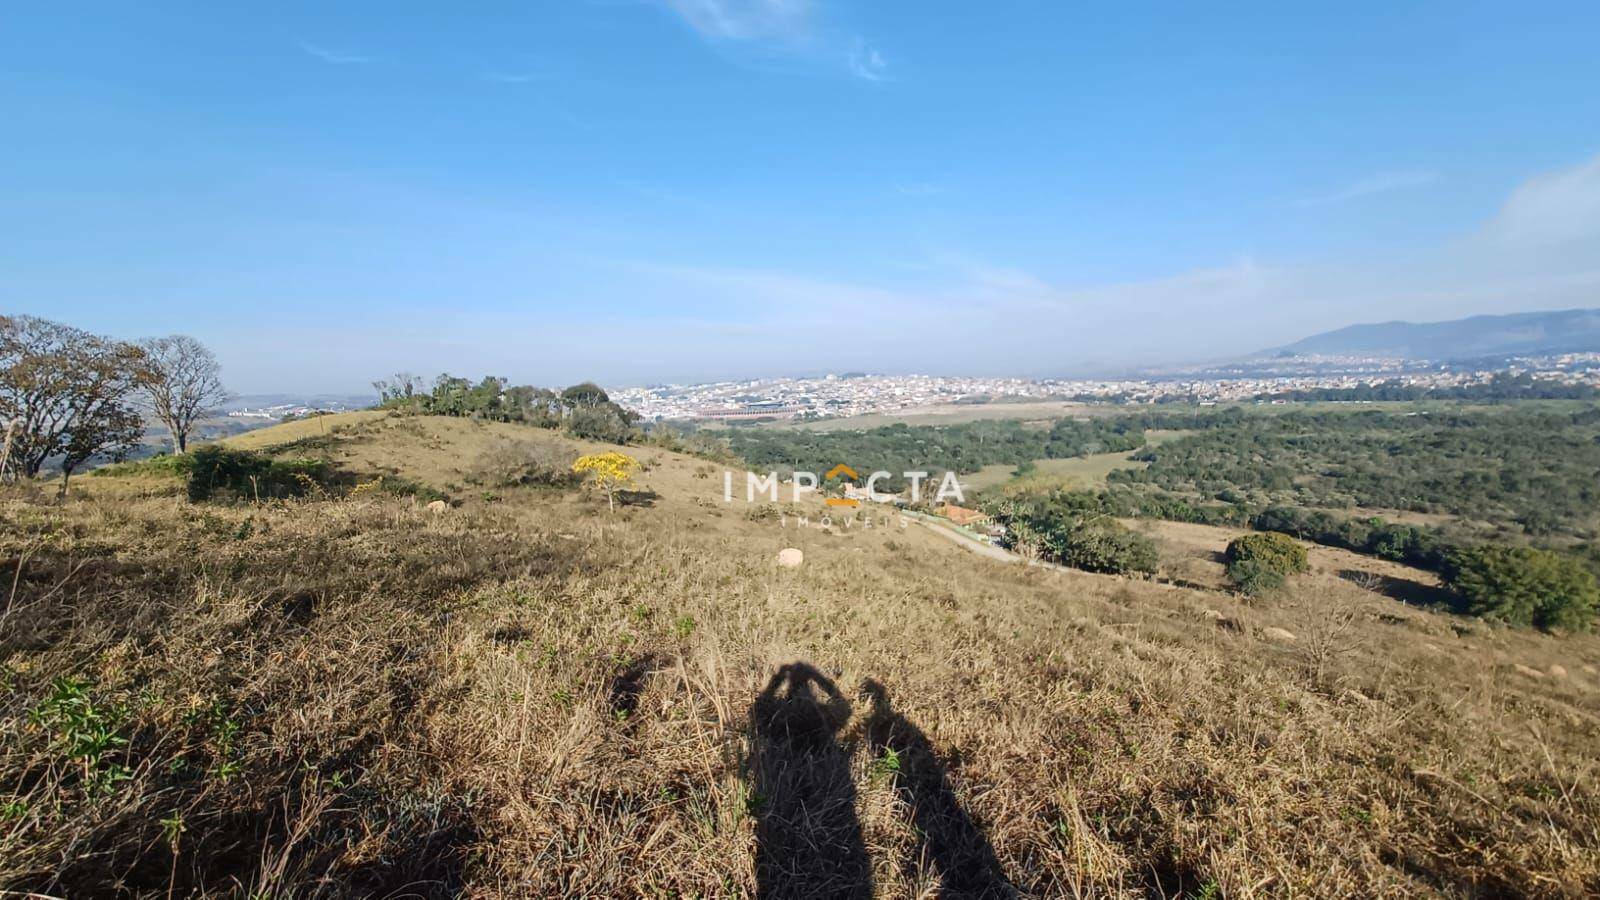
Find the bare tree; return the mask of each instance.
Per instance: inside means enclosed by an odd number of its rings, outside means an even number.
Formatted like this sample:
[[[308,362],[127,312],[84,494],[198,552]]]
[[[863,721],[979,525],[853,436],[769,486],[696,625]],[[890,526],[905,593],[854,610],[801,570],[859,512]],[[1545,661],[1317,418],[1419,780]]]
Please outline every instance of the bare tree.
[[[150,412],[170,431],[173,452],[181,453],[186,450],[189,435],[195,423],[230,396],[220,380],[220,368],[213,354],[197,340],[184,334],[143,340],[140,344],[148,359],[150,376],[142,386]]]
[[[35,477],[49,460],[58,459],[63,471],[62,494],[72,471],[98,454],[120,459],[137,443],[141,430],[140,417],[127,398],[149,376],[144,352],[136,346],[103,338],[63,324],[31,316],[0,316],[0,417],[7,421],[10,434],[9,461],[23,477]]]

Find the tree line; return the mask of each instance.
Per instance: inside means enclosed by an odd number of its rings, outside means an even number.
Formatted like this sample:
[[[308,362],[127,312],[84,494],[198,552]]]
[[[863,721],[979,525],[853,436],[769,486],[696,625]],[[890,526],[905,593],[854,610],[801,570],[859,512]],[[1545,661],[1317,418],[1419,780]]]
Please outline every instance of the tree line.
[[[429,381],[407,372],[372,382],[380,397],[379,407],[417,414],[465,417],[563,429],[575,437],[625,445],[643,436],[635,426],[639,416],[613,402],[604,389],[592,382],[583,382],[558,391],[529,385],[510,385],[505,377],[486,376],[477,381],[444,373]]]
[[[1600,392],[1593,385],[1585,383],[1566,383],[1554,380],[1536,378],[1530,373],[1498,372],[1487,382],[1455,386],[1432,387],[1406,384],[1395,378],[1380,383],[1346,388],[1319,388],[1290,390],[1262,395],[1263,399],[1279,399],[1293,401],[1378,402],[1436,400],[1479,401],[1489,402],[1523,400],[1590,400],[1600,396]]]
[[[0,415],[5,435],[0,450],[0,479],[35,478],[50,464],[62,472],[60,491],[64,496],[71,474],[93,459],[124,459],[143,438],[146,417],[161,423],[168,430],[173,451],[182,452],[196,423],[227,398],[215,357],[199,341],[181,334],[126,343],[43,318],[20,315],[0,317]]]
[[[944,425],[911,425],[900,423],[863,430],[818,431],[785,428],[735,429],[728,434],[728,444],[734,454],[758,471],[776,471],[785,477],[796,470],[822,472],[841,462],[863,472],[920,470],[969,474],[991,464],[1022,465],[1036,459],[1069,458],[1109,452],[1128,452],[1145,443],[1143,425],[1130,418],[1086,420],[1062,419],[1047,427],[1035,427],[1014,419]],[[902,490],[903,482],[897,476],[884,485],[888,491]]]
[[[1527,407],[1398,411],[1376,410],[1322,410],[1265,414],[1234,411],[1204,415],[1154,414],[1138,417],[1145,426],[1187,429],[1198,433],[1138,451],[1147,468],[1115,471],[1108,478],[1114,484],[1142,487],[1196,503],[1239,503],[1259,509],[1274,505],[1335,509],[1358,506],[1455,516],[1533,538],[1595,539],[1600,523],[1600,409],[1592,406],[1569,410],[1537,404]]]

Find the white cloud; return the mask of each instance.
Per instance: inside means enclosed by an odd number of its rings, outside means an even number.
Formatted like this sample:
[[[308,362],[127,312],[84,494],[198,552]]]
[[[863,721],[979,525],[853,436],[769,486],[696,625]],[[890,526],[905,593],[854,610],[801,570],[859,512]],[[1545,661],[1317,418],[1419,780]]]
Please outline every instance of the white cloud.
[[[660,5],[674,13],[707,41],[725,51],[742,46],[741,54],[761,54],[811,60],[814,64],[842,65],[852,75],[862,80],[876,82],[887,80],[889,64],[882,52],[860,35],[827,21],[817,0],[654,0]]]
[[[1490,234],[1513,245],[1562,244],[1587,238],[1600,238],[1600,155],[1580,165],[1539,175],[1526,181],[1513,192],[1487,229]]]
[[[778,339],[748,362],[754,369],[860,366],[869,357],[875,367],[908,370],[927,367],[929,348],[961,347],[957,369],[970,372],[1063,373],[1230,358],[1352,323],[1390,320],[1437,321],[1470,315],[1593,306],[1600,300],[1600,158],[1573,167],[1530,177],[1510,192],[1499,213],[1480,225],[1464,224],[1457,238],[1401,248],[1383,257],[1275,265],[1248,257],[1148,278],[1079,285],[956,253],[933,254],[903,269],[915,275],[866,285],[846,277],[819,279],[804,273],[700,268],[662,268],[653,273],[710,306],[700,314],[707,320],[760,323]],[[1353,186],[1342,193],[1354,197],[1423,182],[1421,178],[1390,177]],[[838,330],[815,328],[817,322],[849,323],[849,334],[874,336],[868,344],[838,340]]]
[[[301,39],[297,44],[298,48],[304,52],[326,63],[337,65],[360,64],[373,62],[372,57],[331,50]]]
[[[1400,171],[1377,174],[1363,178],[1337,191],[1300,200],[1298,205],[1306,207],[1333,205],[1384,193],[1427,185],[1439,180],[1439,173],[1428,171]]]
[[[886,76],[888,64],[879,51],[861,40],[857,40],[850,53],[849,60],[849,69],[856,77],[875,82],[883,80]]]
[[[813,14],[813,6],[810,0],[663,0],[666,6],[675,12],[697,31],[708,38],[724,40],[791,40],[802,36],[810,25]]]

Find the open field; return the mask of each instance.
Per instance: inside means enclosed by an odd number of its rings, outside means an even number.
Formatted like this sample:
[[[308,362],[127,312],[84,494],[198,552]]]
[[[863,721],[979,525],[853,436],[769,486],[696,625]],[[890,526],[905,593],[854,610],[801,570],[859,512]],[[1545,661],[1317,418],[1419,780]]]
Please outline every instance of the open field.
[[[1117,470],[1143,468],[1148,463],[1130,458],[1133,454],[1128,452],[1114,452],[1034,461],[1035,472],[1021,477],[1013,476],[1017,467],[1006,464],[992,464],[962,478],[963,486],[969,490],[981,490],[1013,485],[1034,489],[1047,489],[1052,487],[1091,488],[1103,487],[1110,473]],[[1183,436],[1186,432],[1172,431],[1150,431],[1145,434],[1146,445],[1155,446]]]
[[[14,586],[0,619],[0,888],[69,896],[810,896],[837,890],[888,897],[978,895],[1007,883],[1025,897],[1588,896],[1600,890],[1600,639],[1506,630],[1394,599],[1428,577],[1396,565],[1313,548],[1313,570],[1278,598],[1247,602],[1217,588],[1225,530],[1145,523],[1164,551],[1160,581],[1049,570],[983,559],[922,528],[893,520],[815,528],[821,506],[775,509],[721,503],[720,466],[645,447],[647,500],[611,513],[592,496],[545,487],[484,491],[468,481],[477,452],[501,439],[578,446],[553,433],[456,419],[366,417],[241,436],[371,475],[393,471],[451,494],[446,513],[395,496],[226,506],[186,504],[176,480],[92,478],[62,506],[19,495],[0,502],[0,573]],[[94,732],[117,738],[92,754],[71,738]],[[805,552],[798,569],[773,564],[785,546]]]
[[[388,414],[377,410],[362,410],[312,417],[251,431],[224,439],[227,445],[244,449],[257,449],[314,437],[327,436],[342,428],[349,428],[381,420]]]

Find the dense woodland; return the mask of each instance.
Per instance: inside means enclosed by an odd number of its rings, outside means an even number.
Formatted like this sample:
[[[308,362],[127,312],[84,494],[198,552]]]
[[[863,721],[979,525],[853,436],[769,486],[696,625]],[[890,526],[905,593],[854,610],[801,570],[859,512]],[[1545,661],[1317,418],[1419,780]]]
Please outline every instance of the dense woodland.
[[[1025,465],[1029,461],[1133,450],[1149,467],[1117,471],[1109,477],[1112,491],[1136,495],[1115,500],[1116,507],[1158,517],[1239,523],[1271,505],[1345,511],[1357,507],[1454,516],[1508,533],[1561,541],[1595,539],[1600,495],[1600,408],[1534,404],[1482,409],[1456,407],[1404,410],[1325,410],[1261,412],[1237,408],[1200,412],[1156,411],[1103,419],[1059,421],[1044,429],[1016,421],[990,421],[944,426],[893,425],[858,431],[815,431],[795,429],[739,429],[728,434],[731,451],[758,470],[822,470],[843,461],[860,470],[948,469],[967,474],[991,464]],[[1146,447],[1145,433],[1151,429],[1189,432],[1179,439]]]
[[[1597,603],[1589,570],[1598,570],[1596,501],[1600,499],[1600,407],[1534,403],[1484,409],[1457,406],[1381,409],[1152,411],[1105,419],[1060,421],[1046,428],[1008,420],[944,426],[895,425],[859,431],[739,430],[729,440],[733,451],[759,470],[823,469],[837,461],[896,473],[909,468],[971,472],[991,463],[1025,466],[1031,460],[1125,451],[1148,466],[1112,471],[1103,489],[997,489],[980,500],[1006,529],[1008,544],[1021,551],[1093,571],[1149,572],[1154,549],[1114,524],[1118,518],[1148,517],[1272,531],[1426,568],[1462,582],[1464,595],[1496,581],[1463,560],[1536,574],[1547,596],[1559,585],[1581,584],[1570,615],[1546,616],[1519,609],[1506,620],[1537,624],[1584,622]],[[1156,445],[1144,441],[1148,430],[1185,431],[1182,437]],[[1530,546],[1560,553],[1529,559],[1499,551]],[[1392,521],[1401,512],[1437,515],[1428,525]],[[1501,607],[1467,596],[1470,608],[1480,612]]]
[[[1085,421],[1065,419],[1043,429],[1012,420],[986,421],[942,426],[913,426],[902,423],[865,430],[824,432],[796,429],[737,429],[728,434],[730,450],[754,469],[788,474],[796,470],[825,471],[841,461],[862,472],[886,471],[895,475],[910,470],[969,473],[991,464],[1022,465],[1036,459],[1070,458],[1099,453],[1131,451],[1144,444],[1143,428],[1135,421],[1126,419]],[[891,489],[899,490],[898,483],[891,482]]]
[[[1537,538],[1594,539],[1600,486],[1600,408],[1567,409],[1533,406],[1482,410],[1462,409],[1398,411],[1311,411],[1262,416],[1230,411],[1208,416],[1143,417],[1148,425],[1189,428],[1196,434],[1139,451],[1149,467],[1112,473],[1111,484],[1149,486],[1194,502],[1218,502],[1256,507],[1279,505],[1334,509],[1360,507],[1451,515]]]
[[[1429,387],[1405,384],[1398,380],[1350,388],[1316,388],[1280,392],[1266,395],[1270,398],[1297,401],[1340,401],[1347,402],[1445,400],[1486,401],[1533,400],[1590,400],[1600,395],[1592,384],[1570,384],[1548,379],[1538,379],[1527,373],[1499,372],[1486,383],[1447,387]]]

